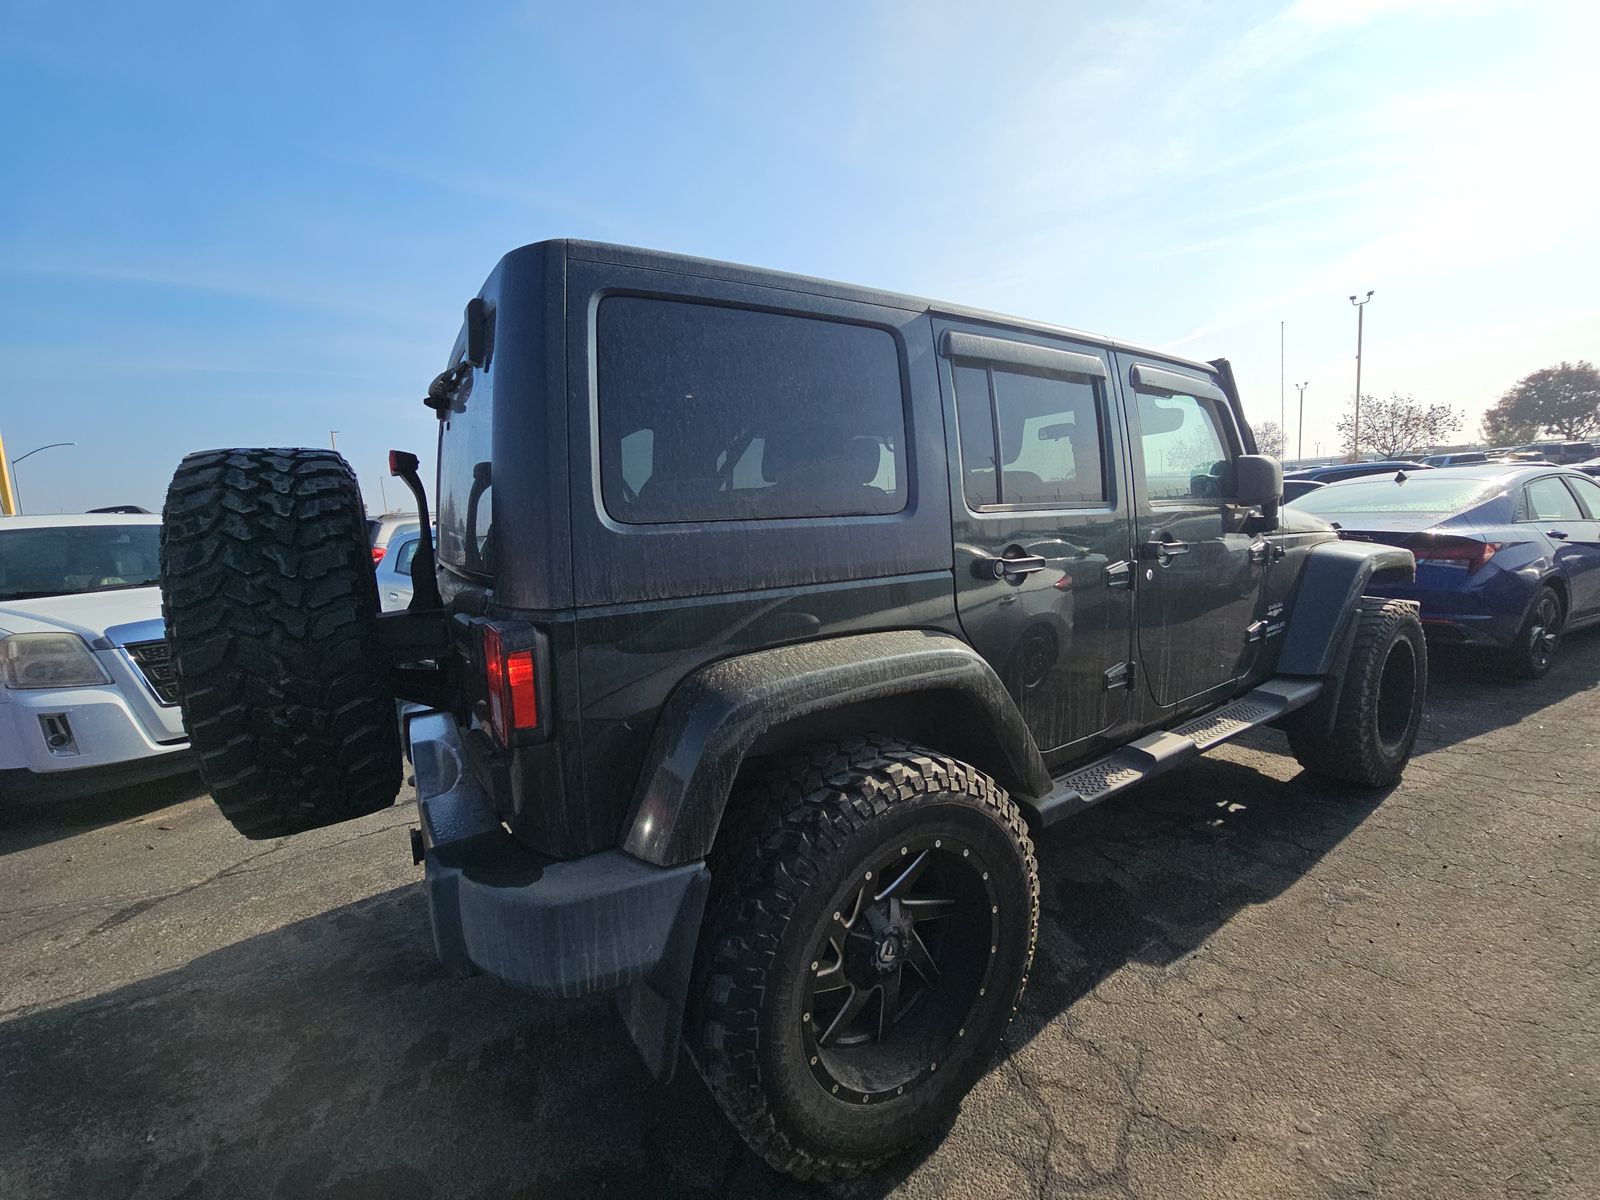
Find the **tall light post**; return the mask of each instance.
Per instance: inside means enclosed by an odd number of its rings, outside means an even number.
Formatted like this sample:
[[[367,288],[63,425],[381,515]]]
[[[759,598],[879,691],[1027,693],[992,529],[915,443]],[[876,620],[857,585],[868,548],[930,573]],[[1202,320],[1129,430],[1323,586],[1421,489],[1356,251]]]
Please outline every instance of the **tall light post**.
[[[1359,424],[1360,420],[1362,346],[1363,339],[1364,308],[1374,295],[1374,290],[1368,290],[1364,299],[1358,300],[1356,295],[1350,295],[1350,302],[1358,309],[1358,336],[1356,360],[1356,382],[1352,445],[1352,461],[1360,462]]]
[[[1295,384],[1299,392],[1297,428],[1297,452],[1296,457],[1297,461],[1303,457],[1303,425],[1304,403],[1304,392],[1309,383],[1307,381]]]
[[[17,514],[21,515],[22,505],[19,488],[16,483],[15,469],[16,465],[35,454],[48,449],[69,446],[76,446],[75,442],[68,441],[57,443],[51,443],[37,447],[11,460],[11,477],[13,498]]]

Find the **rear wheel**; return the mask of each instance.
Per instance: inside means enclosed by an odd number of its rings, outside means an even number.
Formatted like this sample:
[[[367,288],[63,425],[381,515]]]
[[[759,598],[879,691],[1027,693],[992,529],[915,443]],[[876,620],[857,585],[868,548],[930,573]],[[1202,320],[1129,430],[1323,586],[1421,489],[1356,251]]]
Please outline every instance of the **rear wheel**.
[[[1564,626],[1565,607],[1559,594],[1551,586],[1542,586],[1516,639],[1501,655],[1501,661],[1507,673],[1520,679],[1539,679],[1549,671],[1557,656]]]
[[[400,748],[393,698],[377,637],[377,592],[359,488],[349,466],[335,452],[309,449],[238,449],[193,453],[182,461],[169,488],[163,517],[161,580],[164,616],[173,651],[184,721],[208,788],[230,822],[249,838],[269,838],[346,820],[386,808],[399,792]]]
[[[1026,978],[1037,930],[1038,880],[1030,842],[1016,806],[988,777],[970,766],[900,742],[864,740],[823,745],[782,765],[732,802],[730,838],[713,867],[714,896],[704,935],[688,1033],[691,1049],[718,1103],[749,1144],[776,1168],[808,1180],[839,1179],[873,1166],[941,1128],[988,1064],[1013,1013]]]
[[[1427,652],[1422,626],[1413,606],[1374,598],[1361,598],[1358,625],[1330,727],[1322,704],[1303,711],[1286,728],[1292,753],[1304,768],[1326,777],[1370,787],[1389,786],[1400,778],[1419,732],[1427,680]]]

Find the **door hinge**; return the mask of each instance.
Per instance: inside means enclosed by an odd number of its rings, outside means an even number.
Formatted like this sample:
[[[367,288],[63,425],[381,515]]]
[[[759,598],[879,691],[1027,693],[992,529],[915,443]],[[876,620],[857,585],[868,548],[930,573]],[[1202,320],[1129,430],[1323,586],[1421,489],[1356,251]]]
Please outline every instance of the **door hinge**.
[[[1135,676],[1135,663],[1126,661],[1117,664],[1104,672],[1104,685],[1107,690],[1123,687],[1131,687]]]
[[[1257,620],[1246,627],[1246,643],[1262,641],[1267,634],[1269,623],[1265,620]]]
[[[1106,588],[1131,587],[1133,576],[1133,564],[1125,560],[1109,563],[1104,570]]]
[[[1251,564],[1259,565],[1267,563],[1270,558],[1271,549],[1269,543],[1261,541],[1252,544],[1249,549],[1249,560]]]

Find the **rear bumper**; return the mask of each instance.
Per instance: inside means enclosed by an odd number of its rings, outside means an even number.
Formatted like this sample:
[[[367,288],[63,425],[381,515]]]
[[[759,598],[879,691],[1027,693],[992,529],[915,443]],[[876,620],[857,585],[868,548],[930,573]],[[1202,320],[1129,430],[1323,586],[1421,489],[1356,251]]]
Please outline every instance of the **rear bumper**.
[[[1415,584],[1376,585],[1370,589],[1371,594],[1419,602],[1421,620],[1428,635],[1444,643],[1480,646],[1506,646],[1516,638],[1534,590],[1519,575],[1490,565],[1469,577],[1462,568],[1424,563],[1419,565]]]
[[[456,726],[446,713],[411,711],[406,718],[407,745],[415,769],[426,892],[437,954],[447,967],[460,974],[482,972],[543,997],[561,999],[613,992],[631,1033],[650,1067],[664,1078],[672,1071],[696,940],[711,876],[702,861],[668,868],[646,864],[617,849],[566,862],[546,859],[523,848],[501,825],[486,791],[467,770]]]

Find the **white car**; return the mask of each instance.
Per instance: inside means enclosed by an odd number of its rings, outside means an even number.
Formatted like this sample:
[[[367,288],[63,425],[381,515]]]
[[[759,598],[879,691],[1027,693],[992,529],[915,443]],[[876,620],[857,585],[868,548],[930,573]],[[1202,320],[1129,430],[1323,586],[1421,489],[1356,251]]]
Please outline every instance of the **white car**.
[[[175,673],[164,633],[158,582],[160,516],[87,514],[81,515],[0,518],[0,796],[69,796],[184,772],[194,766],[177,701]]]

